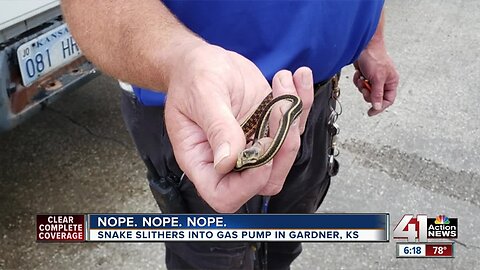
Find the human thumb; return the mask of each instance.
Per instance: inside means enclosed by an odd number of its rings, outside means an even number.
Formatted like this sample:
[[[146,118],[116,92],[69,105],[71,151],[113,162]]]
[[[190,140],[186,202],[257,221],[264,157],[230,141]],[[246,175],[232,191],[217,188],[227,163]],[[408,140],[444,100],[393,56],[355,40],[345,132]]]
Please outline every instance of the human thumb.
[[[373,109],[377,111],[381,111],[382,109],[382,105],[384,93],[384,85],[385,79],[381,78],[380,80],[373,81],[371,86],[372,90],[370,94],[371,96],[371,100]]]
[[[234,167],[239,154],[245,147],[246,141],[245,136],[238,122],[234,116],[229,106],[223,102],[218,101],[215,106],[203,106],[203,117],[199,117],[198,122],[199,126],[204,130],[214,155],[214,166],[217,172],[224,174],[230,172]]]

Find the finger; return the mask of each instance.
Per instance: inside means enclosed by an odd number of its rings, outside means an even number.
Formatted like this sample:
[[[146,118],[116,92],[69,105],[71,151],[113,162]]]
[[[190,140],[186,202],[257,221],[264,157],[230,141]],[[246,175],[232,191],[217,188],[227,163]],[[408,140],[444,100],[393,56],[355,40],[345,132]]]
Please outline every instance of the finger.
[[[395,70],[389,77],[387,81],[384,85],[384,91],[382,105],[382,110],[379,111],[371,109],[367,112],[369,116],[373,116],[378,114],[382,112],[393,104],[396,98],[399,79],[398,73]]]
[[[397,93],[397,89],[399,81],[399,77],[398,72],[394,70],[389,77],[389,78],[385,84],[384,89],[385,89],[384,94],[384,101],[387,101],[389,104],[389,106],[394,103]]]
[[[291,72],[286,70],[282,70],[276,73],[272,81],[272,92],[274,97],[290,94],[291,95],[298,95],[293,81],[293,77]],[[280,121],[285,113],[291,108],[292,104],[291,101],[283,100],[278,102],[273,106],[269,120],[269,129],[270,137],[273,137],[276,133],[279,127]]]
[[[269,179],[265,186],[258,194],[266,196],[272,196],[278,194],[282,189],[286,178],[293,164],[298,153],[301,141],[300,137],[299,122],[299,118],[293,123],[287,136],[284,143],[277,154],[273,160],[273,165],[271,174]]]
[[[385,109],[391,106],[395,100],[395,99],[397,96],[397,92],[396,90],[392,90],[386,89],[384,93],[383,94],[383,108]]]
[[[366,102],[371,103],[371,92],[368,90],[364,88],[363,88],[359,91],[362,93],[363,97]]]
[[[300,121],[299,126],[300,130],[300,134],[303,134],[311,107],[313,103],[314,96],[313,91],[313,75],[311,69],[307,67],[301,67],[294,73],[293,78],[296,91],[298,95],[302,101],[302,112],[300,116]]]
[[[364,81],[360,79],[361,75],[362,75],[360,71],[358,70],[356,70],[353,77],[353,82],[355,86],[356,86],[359,91],[363,88],[363,82],[361,81]]]
[[[371,97],[370,99],[371,93],[369,89],[368,90],[368,85],[366,85],[365,78],[364,78],[362,73],[357,69],[356,70],[353,77],[353,82],[356,87],[357,87],[358,91],[362,94],[365,101],[369,103],[371,102]]]
[[[382,110],[376,110],[372,108],[374,107],[370,108],[367,112],[367,115],[371,117],[372,116],[378,115],[379,114],[383,112],[383,108]]]
[[[371,107],[367,113],[370,116],[374,116],[379,114],[392,105],[395,99],[396,95],[396,91],[388,90],[387,89],[384,93],[384,99],[382,103],[382,110],[375,110],[372,108]]]
[[[280,191],[297,155],[298,150],[300,146],[300,132],[299,125],[300,119],[296,119],[292,124],[285,140],[282,146],[277,153],[273,160],[272,172],[266,186],[259,194],[262,195],[272,195],[276,194]],[[284,94],[297,94],[291,73],[287,71],[280,71],[275,76],[273,80],[272,87],[274,95],[276,96]],[[277,131],[280,119],[285,111],[286,108],[290,108],[291,104],[283,104],[278,111],[272,111],[272,115],[270,123],[273,133]]]
[[[393,101],[385,100],[383,100],[382,103],[382,109],[380,110],[375,110],[373,107],[369,109],[367,113],[369,116],[373,116],[377,115],[381,113],[386,109],[393,104]],[[389,91],[388,91],[384,93],[384,99],[387,96],[389,96]]]
[[[174,117],[175,121],[171,121],[176,131],[171,138],[172,141],[182,141],[181,144],[171,144],[174,148],[175,157],[178,161],[181,168],[194,185],[202,198],[214,209],[219,212],[234,212],[240,208],[243,204],[263,189],[269,178],[272,167],[272,162],[266,164],[257,168],[246,170],[240,173],[236,172],[225,174],[218,173],[213,165],[213,153],[206,137],[201,128],[191,120],[176,111],[168,111],[167,117]]]
[[[216,211],[220,213],[234,213],[244,204],[261,190],[266,184],[272,172],[272,161],[265,165],[240,172],[234,172],[224,175],[219,175],[215,170],[213,166],[205,166],[193,172],[193,180],[191,179],[202,198]]]
[[[373,109],[377,111],[381,111],[383,107],[382,108],[383,103],[384,87],[385,81],[385,77],[381,76],[371,81],[371,91],[370,96]]]
[[[393,104],[395,100],[396,96],[396,89],[394,90],[386,89],[384,93],[384,97],[383,106],[385,108],[387,108]]]
[[[214,154],[214,165],[218,173],[227,173],[232,170],[236,162],[238,155],[245,147],[245,136],[241,128],[233,114],[230,105],[230,101],[216,93],[221,93],[214,91],[202,94],[207,96],[201,97],[202,105],[196,107],[196,112],[192,118],[201,128],[205,134],[212,149]]]

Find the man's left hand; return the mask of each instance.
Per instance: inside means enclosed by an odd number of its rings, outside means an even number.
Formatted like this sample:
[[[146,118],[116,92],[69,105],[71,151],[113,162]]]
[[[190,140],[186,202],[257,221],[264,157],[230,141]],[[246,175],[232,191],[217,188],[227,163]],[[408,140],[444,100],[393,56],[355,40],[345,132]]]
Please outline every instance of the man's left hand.
[[[382,40],[382,42],[370,42],[369,46],[363,51],[358,59],[354,64],[356,71],[353,78],[353,81],[356,86],[363,95],[365,101],[371,103],[372,107],[368,111],[368,116],[373,116],[382,112],[387,108],[392,105],[396,97],[399,79],[399,75],[393,62],[386,50]],[[365,80],[367,80],[371,87],[366,87]]]

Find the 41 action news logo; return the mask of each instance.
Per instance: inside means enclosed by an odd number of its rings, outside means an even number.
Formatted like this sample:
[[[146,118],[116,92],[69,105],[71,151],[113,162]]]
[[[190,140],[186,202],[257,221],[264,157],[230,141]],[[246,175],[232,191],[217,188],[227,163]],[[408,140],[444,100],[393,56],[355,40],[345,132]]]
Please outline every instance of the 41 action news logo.
[[[393,234],[394,239],[407,239],[408,242],[415,242],[416,239],[419,242],[427,242],[427,239],[452,238],[458,238],[458,218],[449,218],[444,215],[439,215],[435,218],[428,218],[427,215],[419,214],[415,217],[410,214],[408,214],[403,216],[403,217],[394,229]]]

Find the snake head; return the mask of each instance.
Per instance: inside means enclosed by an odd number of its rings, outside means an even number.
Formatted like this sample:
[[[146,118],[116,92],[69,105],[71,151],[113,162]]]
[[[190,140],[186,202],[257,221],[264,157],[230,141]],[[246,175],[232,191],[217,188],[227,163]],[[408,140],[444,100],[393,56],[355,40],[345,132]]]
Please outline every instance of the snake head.
[[[261,144],[259,143],[254,143],[252,146],[244,150],[240,153],[236,163],[236,168],[240,168],[248,164],[251,164],[256,162],[259,158],[261,154],[262,148]]]

